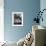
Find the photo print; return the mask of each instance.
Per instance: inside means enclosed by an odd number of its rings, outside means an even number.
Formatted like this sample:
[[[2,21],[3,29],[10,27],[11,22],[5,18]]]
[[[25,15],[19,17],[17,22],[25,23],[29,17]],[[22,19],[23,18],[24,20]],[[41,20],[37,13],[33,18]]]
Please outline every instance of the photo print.
[[[12,26],[23,26],[23,12],[12,12]]]

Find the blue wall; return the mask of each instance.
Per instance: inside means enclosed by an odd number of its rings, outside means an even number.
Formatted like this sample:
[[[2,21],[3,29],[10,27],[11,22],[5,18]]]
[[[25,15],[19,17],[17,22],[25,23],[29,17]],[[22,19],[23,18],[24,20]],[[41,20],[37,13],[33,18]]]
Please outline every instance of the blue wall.
[[[21,38],[25,36],[30,30],[31,32],[32,25],[32,21],[35,16],[36,16],[35,12],[40,9],[40,0],[4,0],[5,4],[4,2],[4,27],[5,25],[4,29],[5,33],[4,34],[5,38],[4,36],[5,40],[10,41],[17,41]],[[12,24],[12,13],[13,11],[18,12],[18,11],[21,12],[21,11],[25,14],[23,15],[24,17],[24,26],[22,27],[13,27]]]

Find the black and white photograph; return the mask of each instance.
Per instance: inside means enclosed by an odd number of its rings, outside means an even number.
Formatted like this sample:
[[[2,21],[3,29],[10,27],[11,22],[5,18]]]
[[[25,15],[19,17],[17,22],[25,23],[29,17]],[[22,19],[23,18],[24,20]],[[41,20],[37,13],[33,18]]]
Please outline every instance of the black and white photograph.
[[[23,26],[23,12],[12,12],[12,26]]]

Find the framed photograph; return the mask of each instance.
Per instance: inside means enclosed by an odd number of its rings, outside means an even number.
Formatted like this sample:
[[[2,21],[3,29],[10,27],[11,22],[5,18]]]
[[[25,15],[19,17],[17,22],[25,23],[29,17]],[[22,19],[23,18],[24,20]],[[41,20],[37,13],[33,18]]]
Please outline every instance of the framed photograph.
[[[12,26],[23,26],[23,12],[12,12]]]

